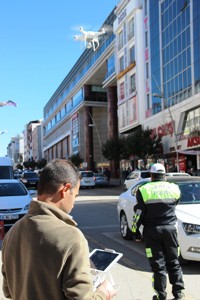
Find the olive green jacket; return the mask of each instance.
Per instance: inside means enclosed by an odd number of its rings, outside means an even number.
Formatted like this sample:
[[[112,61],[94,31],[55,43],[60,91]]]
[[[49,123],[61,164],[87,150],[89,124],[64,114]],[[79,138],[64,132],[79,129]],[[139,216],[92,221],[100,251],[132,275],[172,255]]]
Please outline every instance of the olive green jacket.
[[[11,228],[4,238],[2,252],[3,290],[5,297],[15,300],[62,300],[66,299],[81,300],[92,299],[104,300],[107,298],[100,292],[92,292],[92,282],[90,273],[89,254],[88,244],[83,234],[76,226],[76,222],[68,215],[59,209],[51,205],[35,200],[31,202],[29,212]]]

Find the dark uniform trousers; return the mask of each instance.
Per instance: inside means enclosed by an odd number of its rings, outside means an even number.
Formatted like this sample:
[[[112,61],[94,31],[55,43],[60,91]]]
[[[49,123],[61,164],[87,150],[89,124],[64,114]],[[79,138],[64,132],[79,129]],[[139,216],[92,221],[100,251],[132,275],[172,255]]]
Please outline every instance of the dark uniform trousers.
[[[169,280],[172,286],[172,293],[175,298],[183,291],[184,285],[182,273],[178,257],[177,229],[175,225],[164,225],[160,226],[144,225],[144,237],[146,245],[146,252],[150,263],[151,269],[153,273],[153,286],[158,295],[159,300],[166,300],[167,295],[166,291],[167,280],[166,276],[168,272]]]

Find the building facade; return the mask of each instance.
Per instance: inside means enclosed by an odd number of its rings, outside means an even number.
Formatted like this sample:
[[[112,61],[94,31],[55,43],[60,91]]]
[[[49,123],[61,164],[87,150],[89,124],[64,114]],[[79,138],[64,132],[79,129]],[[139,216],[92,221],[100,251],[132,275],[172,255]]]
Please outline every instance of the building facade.
[[[11,141],[8,146],[7,149],[7,153],[9,158],[10,157],[12,159],[14,168],[18,165],[23,163],[24,159],[24,138],[23,134],[22,134],[14,137],[12,137]]]
[[[27,124],[26,124],[24,132],[24,161],[33,161],[34,159],[33,154],[33,150],[37,148],[38,140],[38,135],[36,140],[36,137],[33,141],[34,136],[33,133],[36,127],[40,126],[41,125],[41,121],[39,120],[35,120],[31,121]],[[40,144],[41,146],[42,144],[42,137],[39,142]]]
[[[116,83],[114,53],[115,37],[112,30],[108,30],[102,35],[99,41],[100,45],[95,51],[91,48],[86,48],[83,53],[53,95],[44,108],[44,155],[45,159],[49,160],[53,158],[67,158],[74,154],[79,153],[84,160],[84,166],[90,169],[102,168],[102,166],[106,167],[110,164],[102,157],[101,146],[108,138],[118,134],[117,117],[117,100]],[[114,9],[102,25],[111,28],[115,19]]]
[[[87,168],[92,169],[108,164],[102,156],[101,151],[101,145],[108,139],[118,135],[128,135],[139,127],[150,128],[162,138],[163,158],[169,170],[176,169],[182,171],[186,171],[190,168],[200,169],[200,37],[200,1],[194,0],[121,0],[113,10],[102,26],[107,25],[113,27],[113,32],[108,32],[101,38],[99,48],[95,51],[87,48],[44,107],[44,157],[48,160],[56,157],[67,158],[73,154],[80,153]]]
[[[199,30],[200,20],[200,2],[196,0],[160,0],[140,0],[120,1],[115,12],[117,16],[114,26],[116,37],[116,58],[118,101],[119,133],[128,133],[134,130],[139,125],[153,129],[162,139],[165,161],[170,168],[176,167],[179,171],[187,171],[190,167],[200,169],[200,137],[200,91],[199,87],[200,69],[200,34]]]

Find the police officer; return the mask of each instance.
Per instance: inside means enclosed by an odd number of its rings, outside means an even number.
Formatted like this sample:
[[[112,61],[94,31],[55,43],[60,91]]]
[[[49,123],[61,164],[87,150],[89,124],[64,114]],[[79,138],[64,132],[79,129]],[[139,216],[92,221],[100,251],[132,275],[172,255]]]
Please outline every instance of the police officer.
[[[173,300],[184,299],[184,285],[181,267],[178,258],[178,245],[175,209],[180,197],[180,191],[178,185],[166,181],[165,176],[165,169],[163,165],[159,163],[155,163],[151,167],[150,171],[151,175],[151,181],[141,186],[138,190],[136,196],[137,202],[134,208],[135,214],[133,220],[133,225],[132,230],[134,233],[141,224],[145,225],[143,233],[146,246],[146,254],[150,264],[153,275],[153,286],[156,293],[152,300],[166,300],[167,298],[166,288],[167,282],[166,274],[168,271],[169,280],[172,285],[172,293],[174,297]]]

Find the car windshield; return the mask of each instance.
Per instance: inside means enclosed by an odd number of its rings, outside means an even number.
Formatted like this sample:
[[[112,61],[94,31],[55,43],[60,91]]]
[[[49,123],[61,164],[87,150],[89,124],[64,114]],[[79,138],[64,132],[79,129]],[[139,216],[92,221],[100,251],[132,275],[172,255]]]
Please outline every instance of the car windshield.
[[[84,177],[93,177],[93,172],[83,172],[81,173],[82,177],[86,178]]]
[[[24,178],[37,178],[38,176],[38,174],[34,172],[29,172],[31,173],[28,172],[26,173],[24,173]]]
[[[200,204],[200,182],[178,182],[179,187],[181,191],[181,195],[180,202],[178,203],[183,204]]]
[[[146,171],[148,172],[141,172],[141,178],[146,178],[150,177],[150,172]]]
[[[28,194],[26,190],[22,184],[18,183],[0,183],[0,197],[7,196],[23,196]]]
[[[12,180],[13,176],[13,170],[11,166],[0,166],[0,179],[9,179],[11,178]]]

